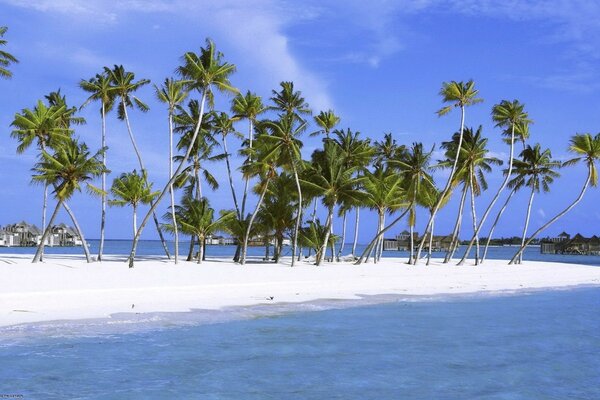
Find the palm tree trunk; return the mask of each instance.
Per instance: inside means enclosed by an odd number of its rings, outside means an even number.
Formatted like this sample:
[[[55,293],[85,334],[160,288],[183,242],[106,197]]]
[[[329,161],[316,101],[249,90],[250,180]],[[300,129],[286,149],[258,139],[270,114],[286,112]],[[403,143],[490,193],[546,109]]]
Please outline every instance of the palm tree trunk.
[[[347,211],[344,211],[343,215],[342,226],[342,231],[341,242],[337,255],[337,261],[339,262],[341,258],[343,251],[345,243],[346,237],[347,216]]]
[[[355,210],[356,210],[356,214],[354,230],[354,237],[352,249],[352,256],[354,259],[356,252],[356,248],[358,240],[359,227],[360,213],[360,207],[356,207]]]
[[[515,193],[517,188],[513,188],[510,193],[502,207],[499,211],[490,230],[484,249],[483,258],[482,256],[481,263],[483,263],[486,259],[488,250],[493,233],[498,223],[510,200]]]
[[[48,185],[44,186],[43,200],[42,221],[42,232],[45,232],[46,226],[47,203],[48,201]],[[44,249],[42,247],[42,253],[40,257],[40,261],[43,257],[43,251]]]
[[[144,173],[146,170],[143,163],[140,152],[138,148],[131,128],[126,105],[125,100],[122,96],[122,105],[123,107],[125,120],[129,136],[131,141],[141,169],[144,177],[146,187],[150,187],[148,183],[147,178]],[[154,201],[152,200],[150,201],[153,219],[160,239],[167,258],[170,259],[170,254],[165,240],[157,217],[154,211]]]
[[[40,244],[39,244],[33,259],[31,263],[36,263],[41,260],[45,244],[44,244],[46,239],[50,232],[50,228],[54,222],[54,221],[63,202],[62,200],[59,200],[53,212],[47,227],[44,229]]]
[[[132,268],[134,265],[134,260],[140,236],[151,215],[153,214],[156,208],[169,189],[170,185],[172,185],[176,176],[178,176],[189,158],[192,150],[192,145],[186,151],[184,156],[172,177],[169,180],[157,198],[151,206],[150,209],[144,218],[133,241],[132,246],[128,260],[129,267]],[[194,143],[198,135],[203,117],[206,98],[206,91],[203,91],[200,108],[199,119],[194,131],[194,135],[192,136],[191,143]]]
[[[584,195],[588,187],[592,177],[593,165],[589,163],[588,168],[588,175],[580,193],[578,197],[566,208],[533,233],[530,237],[520,248],[510,261],[509,265],[514,263],[517,258],[522,254],[525,249],[538,234],[540,233],[566,214],[580,202]]]
[[[173,183],[172,182],[169,186],[170,199],[171,203],[171,217],[173,222],[174,236],[174,263],[178,265],[179,249],[179,244],[178,227],[176,218],[175,207],[175,199]],[[169,112],[168,120],[169,126],[169,178],[173,178],[173,111],[170,107]]]
[[[241,211],[238,205],[237,198],[234,187],[231,168],[227,144],[225,134],[222,137],[222,142],[225,153],[225,158],[228,175],[229,183],[230,188],[235,208],[239,219],[242,220],[242,216]]]
[[[527,209],[525,223],[522,236],[521,246],[523,247],[525,243],[526,237],[527,232],[530,219],[531,210],[535,192],[534,187],[533,185],[532,187]],[[522,264],[522,256],[523,254],[521,253],[518,258],[518,264]]]
[[[293,267],[295,264],[295,257],[297,246],[298,233],[301,220],[302,212],[302,195],[299,177],[295,160],[291,150],[288,149],[292,165],[298,196],[298,207],[296,220],[295,224],[293,241],[292,246],[292,257],[291,266]]]
[[[498,190],[496,194],[488,206],[481,219],[477,228],[474,233],[472,238],[463,256],[457,265],[463,265],[471,250],[475,240],[493,207],[497,201],[500,195],[507,185],[510,180],[513,168],[514,148],[515,129],[515,125],[513,123],[511,130],[511,142],[509,160],[509,166],[507,171],[506,176],[502,184]]]
[[[379,211],[378,209],[378,220],[377,233],[378,239],[375,244],[374,249],[373,259],[374,263],[377,263],[378,259],[377,257],[378,255],[380,243],[383,239],[383,235],[380,235],[380,233],[383,229],[383,214],[380,209]],[[367,258],[367,262],[369,258],[371,253],[372,252],[369,252],[369,256]]]
[[[137,232],[137,208],[134,204],[133,207],[133,214],[132,219],[133,235],[135,238],[135,236]]]
[[[413,188],[413,192],[412,201],[413,205],[411,208],[409,215],[409,229],[410,239],[409,243],[410,247],[409,254],[409,260],[407,264],[412,265],[414,261],[414,240],[413,236],[414,232],[414,227],[416,223],[416,209],[417,187],[415,184]]]
[[[191,235],[190,238],[190,244],[186,261],[192,261],[195,247],[195,235]]]
[[[242,200],[241,212],[240,219],[245,217],[245,206],[246,204],[249,185],[249,177],[244,177],[245,181],[244,192]],[[249,148],[252,149],[253,133],[253,122],[251,118],[249,118],[249,131],[248,136],[249,144]],[[251,159],[249,156],[249,160],[251,161]]]
[[[464,128],[465,114],[465,107],[461,105],[461,111],[460,134],[455,158],[452,169],[449,176],[445,187],[439,199],[436,204],[430,217],[425,230],[425,234],[430,230],[436,215],[443,201],[451,189],[452,184],[455,173],[457,168],[460,152],[462,145]],[[422,240],[417,251],[415,261],[415,265],[418,263],[422,249],[424,244],[424,240]]]
[[[253,223],[261,207],[265,197],[268,187],[270,180],[268,177],[264,183],[263,191],[262,189],[259,199],[253,212],[251,216],[245,233],[244,238],[243,246],[241,251],[240,264],[244,265],[246,261],[247,252],[248,244],[249,237]]]
[[[317,202],[318,198],[316,196],[314,199],[314,203],[313,210],[311,216],[311,220],[313,224],[314,224],[316,220],[317,206]],[[308,257],[310,257],[312,253],[312,249],[310,246],[308,249]]]
[[[322,244],[317,256],[316,265],[320,266],[323,260],[326,256],[332,225],[333,215],[333,206],[328,206],[328,214],[326,222],[325,232],[325,236],[323,244]]]
[[[455,251],[458,247],[459,238],[461,225],[466,197],[468,187],[464,183],[459,206],[457,217],[452,236],[451,244],[447,252],[443,263],[447,263],[451,261]]]
[[[480,253],[479,238],[477,232],[476,234],[477,228],[477,220],[475,204],[475,195],[473,186],[473,182],[475,178],[474,173],[471,167],[470,184],[471,211],[473,223],[473,230],[475,233],[476,248],[475,257],[475,265],[479,265],[479,257]]]
[[[410,223],[409,224],[409,236],[410,234],[409,242],[410,250],[408,264],[411,265],[414,263],[414,225]]]
[[[377,260],[380,261],[383,253],[384,243],[384,236],[382,236],[380,241],[380,245],[377,257]],[[382,224],[381,228],[382,230],[385,225],[385,213],[383,213],[382,218]]]
[[[431,258],[432,254],[433,240],[435,223],[435,219],[432,223],[430,235],[429,233],[429,244],[427,260],[426,264],[427,266],[430,265]]]
[[[71,219],[76,231],[82,242],[82,246],[87,263],[91,263],[92,261],[89,249],[86,241],[84,237],[83,232],[73,212],[66,202],[63,201],[63,207]]]
[[[384,233],[390,229],[405,216],[408,212],[412,204],[410,204],[408,208],[403,212],[394,220],[386,227],[373,238],[373,239],[367,246],[359,258],[355,263],[355,265],[360,265],[364,261],[365,257],[370,251],[373,247],[378,238],[384,234]]]
[[[97,260],[102,261],[103,252],[104,248],[105,234],[106,212],[106,173],[107,172],[103,171],[102,176],[102,183],[101,190],[102,188],[101,203],[101,216],[100,237],[99,250]],[[102,101],[101,110],[101,130],[102,128],[101,137],[101,145],[103,149],[106,148],[106,125],[105,106],[104,101]],[[102,157],[103,165],[106,171],[107,162],[106,151],[104,151]]]
[[[204,242],[204,238],[198,235],[199,249],[197,261],[198,264],[201,264],[204,258],[204,248],[203,244]]]

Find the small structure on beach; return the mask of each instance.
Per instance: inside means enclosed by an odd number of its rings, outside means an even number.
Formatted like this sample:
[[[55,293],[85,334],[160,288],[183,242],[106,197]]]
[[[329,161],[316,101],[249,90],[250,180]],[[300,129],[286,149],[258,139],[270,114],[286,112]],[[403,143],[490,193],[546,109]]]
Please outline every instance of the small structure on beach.
[[[405,230],[399,234],[393,239],[384,239],[384,250],[403,251],[410,251],[410,233]],[[452,239],[452,235],[434,235],[432,242],[432,251],[447,251],[451,245]],[[419,246],[421,238],[416,231],[413,235],[413,244],[415,249]],[[429,245],[429,240],[427,237],[423,248],[428,251]]]
[[[542,254],[567,254],[590,255],[600,255],[600,238],[595,235],[589,238],[585,237],[579,233],[572,237],[564,232],[553,238],[545,238],[540,241],[540,250]]]
[[[21,222],[9,225],[0,230],[0,246],[5,247],[34,247],[40,244],[43,233],[36,225],[21,221]],[[73,228],[61,223],[52,227],[45,241],[45,246],[65,246],[69,247],[74,246],[82,246],[82,240]]]

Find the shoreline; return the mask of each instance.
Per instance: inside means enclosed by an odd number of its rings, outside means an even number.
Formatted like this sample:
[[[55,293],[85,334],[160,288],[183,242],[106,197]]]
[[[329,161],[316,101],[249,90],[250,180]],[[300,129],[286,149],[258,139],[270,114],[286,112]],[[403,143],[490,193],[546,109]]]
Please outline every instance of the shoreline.
[[[40,322],[109,318],[121,313],[139,314],[204,310],[225,310],[232,307],[294,304],[331,300],[361,300],[361,296],[439,296],[493,294],[520,291],[565,289],[580,286],[600,286],[600,267],[570,264],[533,261],[517,266],[508,266],[504,260],[489,260],[482,266],[465,265],[461,267],[441,264],[437,259],[428,267],[424,265],[412,266],[405,264],[403,259],[385,258],[381,263],[356,266],[349,263],[334,263],[319,267],[304,262],[293,268],[283,264],[252,263],[242,267],[226,260],[212,259],[201,264],[182,261],[177,266],[165,259],[139,260],[133,269],[127,268],[123,256],[108,256],[106,262],[87,264],[78,256],[48,255],[43,263],[31,264],[29,258],[22,255],[1,255],[0,260],[0,278],[4,284],[0,292],[0,327]]]

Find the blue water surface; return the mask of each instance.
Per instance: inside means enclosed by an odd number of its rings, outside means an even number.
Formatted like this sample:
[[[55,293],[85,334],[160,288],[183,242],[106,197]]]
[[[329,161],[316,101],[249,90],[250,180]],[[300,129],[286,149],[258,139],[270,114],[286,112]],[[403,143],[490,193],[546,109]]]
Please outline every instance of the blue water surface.
[[[261,307],[264,314],[231,311],[236,318],[245,314],[244,319],[219,321],[209,318],[197,318],[195,323],[182,323],[180,317],[159,316],[161,323],[128,333],[115,330],[108,334],[93,334],[93,330],[70,329],[68,322],[20,327],[21,336],[14,336],[14,330],[5,331],[11,339],[0,339],[0,394],[20,394],[29,399],[600,399],[600,288],[581,288],[569,290],[536,292],[515,295],[448,297],[421,300],[406,298],[383,304],[305,312],[279,305]],[[103,321],[95,321],[91,326],[99,326]]]

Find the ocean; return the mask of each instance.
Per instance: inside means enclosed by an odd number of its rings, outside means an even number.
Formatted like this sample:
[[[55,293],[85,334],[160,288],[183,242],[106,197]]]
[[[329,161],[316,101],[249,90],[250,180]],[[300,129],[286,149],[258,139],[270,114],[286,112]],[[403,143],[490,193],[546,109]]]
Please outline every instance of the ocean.
[[[572,289],[510,294],[383,299],[362,306],[342,301],[326,301],[300,305],[276,305],[229,309],[218,313],[201,311],[132,317],[120,316],[111,324],[106,320],[59,322],[0,329],[0,395],[21,396],[26,399],[448,399],[600,399],[600,288]]]

